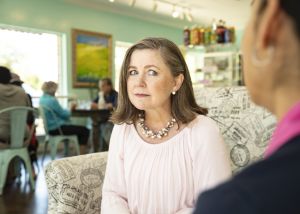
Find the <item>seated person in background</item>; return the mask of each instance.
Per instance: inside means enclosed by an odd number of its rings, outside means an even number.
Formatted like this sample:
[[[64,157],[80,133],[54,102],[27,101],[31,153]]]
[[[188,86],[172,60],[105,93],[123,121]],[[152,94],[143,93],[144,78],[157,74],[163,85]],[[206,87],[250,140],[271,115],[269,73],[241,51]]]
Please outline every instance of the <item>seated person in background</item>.
[[[0,110],[10,107],[17,106],[30,106],[30,103],[28,97],[23,89],[15,85],[10,84],[11,77],[11,73],[9,69],[5,67],[1,66],[0,67]],[[2,113],[4,114],[0,114],[0,142],[4,143],[9,144],[10,134],[9,114],[7,113]],[[0,147],[1,149],[1,144]]]
[[[93,101],[92,106],[91,104],[91,109],[97,109],[102,108],[109,109],[113,109],[117,107],[117,104],[118,94],[113,87],[112,82],[110,78],[105,78],[101,80],[100,80],[98,85],[99,87],[99,94]],[[100,151],[109,149],[107,147],[109,143],[111,134],[113,127],[113,123],[109,122],[110,121],[106,121],[104,122],[100,122],[100,134],[101,132],[100,139]],[[102,107],[101,103],[103,103]]]
[[[116,108],[117,104],[118,94],[113,87],[111,78],[105,78],[100,80],[98,85],[99,87],[99,92],[98,96],[94,99],[92,104],[91,107],[93,109],[97,109],[99,108],[98,103],[101,102],[101,95],[103,94],[105,104],[104,108],[106,108],[111,109]]]
[[[58,86],[55,82],[49,81],[42,84],[42,90],[44,93],[40,99],[40,106],[45,106],[46,121],[49,130],[49,134],[54,135],[60,135],[59,128],[61,129],[64,135],[76,135],[78,138],[80,146],[80,153],[83,154],[87,153],[87,146],[89,135],[89,131],[86,127],[78,125],[73,125],[69,123],[71,112],[68,110],[62,108],[55,96]],[[55,114],[55,118],[50,112],[47,112],[47,109],[51,109],[54,114]],[[76,105],[72,105],[71,109],[75,109]]]
[[[30,103],[26,94],[24,90],[17,86],[10,84],[11,74],[10,70],[6,67],[0,66],[0,110],[10,107],[19,106],[30,106]],[[0,149],[7,148],[8,144],[10,144],[10,126],[9,113],[2,113],[0,116]],[[13,181],[18,175],[19,171],[15,171],[19,166],[18,158],[14,158],[10,163],[8,169],[8,173],[6,179],[7,183]],[[29,135],[29,130],[26,130],[26,137],[30,136]]]
[[[35,117],[33,112],[29,111],[28,113],[27,120],[27,124],[30,130],[33,129],[32,131],[31,138],[28,146],[28,150],[31,162],[34,175],[35,178],[36,176],[33,164],[34,162],[37,163],[37,153],[38,143],[36,135],[35,124],[34,125],[35,119]],[[21,80],[19,75],[15,73],[11,73],[11,77],[10,84],[15,85],[19,87],[22,87],[22,84],[25,83]],[[30,107],[33,107],[32,102],[32,97],[27,93],[28,98]]]

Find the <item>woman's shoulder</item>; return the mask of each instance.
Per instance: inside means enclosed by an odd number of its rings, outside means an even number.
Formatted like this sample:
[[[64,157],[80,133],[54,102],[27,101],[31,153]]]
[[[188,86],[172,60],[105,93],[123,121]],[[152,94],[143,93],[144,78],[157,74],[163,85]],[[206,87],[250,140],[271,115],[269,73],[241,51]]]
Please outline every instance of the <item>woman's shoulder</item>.
[[[44,101],[45,103],[45,101],[50,102],[55,102],[56,100],[57,99],[53,96],[51,96],[47,94],[43,94],[40,98],[40,101]]]
[[[197,115],[194,120],[190,122],[187,126],[188,128],[199,131],[201,130],[206,131],[211,129],[214,130],[219,130],[217,123],[214,120],[207,116],[203,115]]]
[[[212,119],[206,116],[202,115],[198,115],[188,126],[190,130],[190,135],[192,151],[194,151],[194,154],[199,154],[196,152],[203,151],[205,152],[210,151],[215,151],[215,149],[220,147],[222,143],[223,142],[221,133],[219,127],[216,122]]]
[[[123,135],[129,134],[130,130],[131,130],[133,125],[131,124],[124,123],[120,124],[114,124],[113,133],[119,135],[125,134]]]

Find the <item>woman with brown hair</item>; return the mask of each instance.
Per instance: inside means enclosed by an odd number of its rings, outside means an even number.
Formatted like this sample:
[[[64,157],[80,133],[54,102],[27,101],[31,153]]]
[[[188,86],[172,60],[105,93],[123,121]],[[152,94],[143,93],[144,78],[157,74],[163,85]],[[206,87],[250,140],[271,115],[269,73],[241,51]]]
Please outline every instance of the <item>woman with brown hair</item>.
[[[265,159],[258,162],[247,168],[227,182],[220,186],[204,193],[199,198],[195,213],[202,214],[300,214],[300,208],[299,198],[300,194],[300,77],[300,15],[299,11],[300,1],[294,0],[253,0],[252,14],[245,31],[243,42],[244,72],[246,84],[252,99],[255,103],[266,108],[276,115],[279,121],[265,154]]]
[[[193,92],[191,80],[187,66],[179,49],[173,42],[162,38],[147,38],[132,46],[127,52],[121,70],[118,105],[112,119],[115,124],[111,138],[109,154],[102,195],[102,213],[165,213],[190,213],[195,205],[195,199],[198,193],[223,181],[229,177],[231,172],[228,156],[217,126],[214,121],[206,116],[207,110],[197,105]]]

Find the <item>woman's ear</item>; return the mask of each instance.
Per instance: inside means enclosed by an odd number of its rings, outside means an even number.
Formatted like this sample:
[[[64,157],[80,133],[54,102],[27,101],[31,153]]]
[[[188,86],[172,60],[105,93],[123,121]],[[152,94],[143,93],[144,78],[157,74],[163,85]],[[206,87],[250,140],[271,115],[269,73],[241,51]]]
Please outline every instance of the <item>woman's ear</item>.
[[[276,41],[276,36],[280,27],[280,22],[282,10],[281,12],[280,8],[280,4],[279,0],[267,0],[266,8],[263,11],[261,15],[258,15],[257,28],[258,28],[257,33],[257,40],[256,49],[259,50],[264,50],[268,48],[273,45]]]
[[[173,87],[173,91],[178,91],[180,88],[184,80],[184,75],[183,74],[179,74],[179,75],[175,77],[175,86]]]

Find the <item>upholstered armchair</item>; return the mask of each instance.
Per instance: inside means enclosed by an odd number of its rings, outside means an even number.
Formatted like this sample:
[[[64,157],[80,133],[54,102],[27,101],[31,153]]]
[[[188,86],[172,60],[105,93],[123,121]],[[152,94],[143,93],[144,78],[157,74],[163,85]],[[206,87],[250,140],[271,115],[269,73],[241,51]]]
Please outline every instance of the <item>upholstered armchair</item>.
[[[232,169],[235,172],[247,166],[253,162],[263,157],[263,154],[276,125],[276,120],[274,116],[265,109],[254,104],[250,99],[248,92],[245,87],[235,87],[219,88],[215,87],[209,88],[200,88],[194,87],[195,96],[198,104],[202,106],[207,107],[209,111],[208,116],[215,120],[218,124],[223,136],[225,142],[228,147],[230,154]]]
[[[49,164],[47,166],[45,170],[45,174],[48,191],[48,214],[66,214],[68,213],[81,214],[85,213],[90,214],[100,214],[101,197],[101,193],[105,170],[107,157],[107,152],[100,152],[102,153],[97,153],[78,156],[71,157],[53,161]]]
[[[208,108],[209,112],[208,116],[215,120],[219,125],[222,134],[229,151],[233,173],[245,167],[251,163],[261,158],[275,126],[275,120],[274,116],[264,109],[257,106],[252,103],[246,90],[244,87],[214,88],[199,88],[195,87],[195,94],[198,104]],[[49,214],[64,213],[87,213],[89,214],[100,213],[101,194],[102,184],[105,172],[107,153],[96,153],[87,155],[79,156],[52,161],[46,168],[46,178],[49,195]]]

